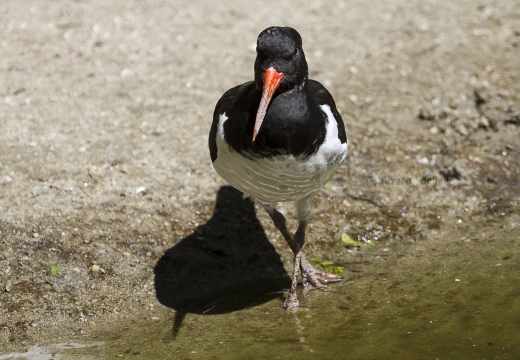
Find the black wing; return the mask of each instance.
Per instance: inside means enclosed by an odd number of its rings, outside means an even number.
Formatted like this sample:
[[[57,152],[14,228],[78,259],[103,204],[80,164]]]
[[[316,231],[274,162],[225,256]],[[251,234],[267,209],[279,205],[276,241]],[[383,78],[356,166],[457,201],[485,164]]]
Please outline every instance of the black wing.
[[[313,97],[319,105],[328,105],[333,113],[334,117],[337,121],[338,131],[338,136],[342,144],[347,142],[345,127],[343,120],[336,107],[335,101],[332,96],[329,92],[322,84],[317,81],[310,79],[308,82],[309,90]]]
[[[209,143],[210,156],[213,163],[216,160],[217,156],[216,135],[217,136],[219,118],[221,114],[226,113],[233,103],[235,99],[240,93],[244,87],[252,84],[252,81],[244,84],[236,86],[226,91],[217,103],[213,115],[213,120],[210,131],[208,145]]]

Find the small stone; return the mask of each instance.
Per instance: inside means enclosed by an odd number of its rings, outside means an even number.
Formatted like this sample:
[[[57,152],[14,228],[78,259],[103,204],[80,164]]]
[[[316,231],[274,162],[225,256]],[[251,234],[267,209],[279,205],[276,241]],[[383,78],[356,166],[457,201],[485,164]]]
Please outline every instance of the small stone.
[[[119,171],[122,173],[127,174],[129,170],[128,171],[128,166],[125,164],[121,164],[119,167]]]
[[[457,131],[458,131],[460,135],[464,136],[468,136],[469,134],[469,132],[466,126],[462,124],[461,124],[457,127]]]
[[[422,108],[419,110],[418,119],[425,121],[433,121],[437,118],[434,112],[431,108],[427,107],[423,108]]]
[[[453,145],[454,141],[450,139],[446,138],[442,140],[444,141],[443,142],[444,146],[449,147]]]
[[[6,292],[10,292],[12,289],[12,284],[13,283],[9,282],[5,285],[5,290]]]
[[[146,195],[148,193],[148,189],[146,187],[142,186],[136,189],[136,194],[142,196]]]
[[[438,134],[439,132],[439,128],[438,128],[434,126],[435,127],[432,127],[429,129],[430,133],[434,134]]]
[[[33,197],[38,197],[40,196],[42,191],[42,187],[38,185],[33,187],[32,192]]]
[[[506,118],[504,122],[507,124],[511,124],[518,125],[520,124],[520,112],[516,112],[518,113],[512,114],[507,120]]]
[[[428,165],[429,163],[429,159],[426,157],[421,157],[423,158],[419,158],[418,157],[417,162],[423,165]]]
[[[99,265],[95,264],[93,266],[92,264],[91,271],[94,272],[99,272],[101,268],[100,267]]]
[[[480,119],[479,123],[479,127],[484,128],[486,129],[490,127],[490,124],[489,119],[485,118],[487,117],[482,116]]]
[[[429,169],[426,169],[423,175],[422,179],[427,182],[431,181],[435,179],[433,172]]]
[[[132,75],[132,71],[130,69],[126,68],[121,71],[121,77],[127,77]]]
[[[471,155],[468,157],[470,161],[480,164],[481,164],[485,161],[481,160],[483,159],[477,156],[473,156]]]
[[[123,257],[127,258],[127,259],[131,257],[131,253],[127,252],[124,252],[123,255]]]

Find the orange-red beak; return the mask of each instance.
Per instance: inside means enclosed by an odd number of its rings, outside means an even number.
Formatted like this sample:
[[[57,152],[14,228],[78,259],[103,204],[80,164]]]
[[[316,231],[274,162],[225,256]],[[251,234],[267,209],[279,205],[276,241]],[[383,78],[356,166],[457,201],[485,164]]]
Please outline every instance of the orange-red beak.
[[[263,91],[261,99],[256,118],[253,134],[252,140],[254,142],[265,116],[267,109],[272,97],[276,90],[279,86],[284,74],[276,71],[273,67],[269,67],[266,71],[264,75],[264,82]]]

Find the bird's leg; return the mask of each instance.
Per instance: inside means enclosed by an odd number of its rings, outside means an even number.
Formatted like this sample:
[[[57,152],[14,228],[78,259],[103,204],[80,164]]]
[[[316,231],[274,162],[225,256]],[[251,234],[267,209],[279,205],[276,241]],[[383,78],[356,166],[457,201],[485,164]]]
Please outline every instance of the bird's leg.
[[[292,276],[292,280],[291,287],[289,291],[288,295],[283,305],[286,308],[292,308],[299,307],[299,303],[296,290],[297,290],[298,277],[300,268],[302,251],[301,250],[295,254],[294,261]]]
[[[321,280],[320,272],[314,269],[307,260],[302,252],[301,256],[300,265],[302,273],[303,283],[306,287],[309,283],[312,287],[320,289],[324,289],[326,287],[318,280]],[[307,221],[301,221],[295,234],[294,239],[295,243],[301,248],[303,248],[305,241],[305,230],[307,225]]]
[[[264,205],[264,207],[271,218],[275,226],[281,233],[286,240],[294,255],[294,262],[293,267],[291,288],[288,296],[284,303],[284,307],[290,308],[299,306],[296,292],[297,288],[297,281],[300,270],[301,269],[304,286],[310,284],[313,288],[324,289],[327,287],[320,282],[336,282],[343,279],[337,275],[318,271],[312,267],[305,257],[302,250],[305,244],[305,233],[308,222],[309,224],[312,198],[301,201],[297,203],[298,216],[299,222],[298,229],[293,237],[287,229],[286,218],[276,209],[274,205]]]
[[[264,205],[264,207],[271,218],[275,226],[281,233],[286,240],[294,255],[294,259],[292,275],[292,281],[288,296],[285,301],[283,307],[290,308],[299,307],[299,303],[296,292],[297,288],[298,278],[301,266],[301,260],[303,256],[301,247],[295,240],[288,230],[286,224],[286,218],[276,209],[274,205]]]
[[[296,255],[299,249],[298,248],[295,241],[294,241],[293,237],[288,230],[286,224],[286,219],[283,214],[282,214],[273,206],[268,206],[264,205],[264,207],[271,218],[276,228],[278,229],[285,239],[293,252]]]
[[[343,278],[337,275],[319,271],[317,270],[308,262],[303,253],[301,254],[301,266],[303,282],[304,285],[309,284],[315,288],[324,289],[327,287],[321,283],[323,282],[327,283],[341,281]],[[303,248],[305,241],[305,230],[310,218],[313,198],[302,200],[297,203],[298,216],[299,220],[299,225],[294,237],[295,242],[299,248]]]

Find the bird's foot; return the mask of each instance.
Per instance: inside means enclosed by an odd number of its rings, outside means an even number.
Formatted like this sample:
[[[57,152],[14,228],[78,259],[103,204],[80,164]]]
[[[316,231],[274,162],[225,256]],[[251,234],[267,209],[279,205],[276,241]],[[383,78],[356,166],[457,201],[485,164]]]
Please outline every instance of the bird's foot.
[[[299,303],[296,292],[294,292],[290,291],[287,297],[284,302],[283,307],[289,309],[291,309],[296,308],[300,306]]]
[[[316,270],[306,259],[303,255],[301,259],[301,263],[303,282],[304,286],[310,285],[317,289],[326,290],[324,283],[334,283],[342,280],[344,278],[336,274],[332,274]]]

